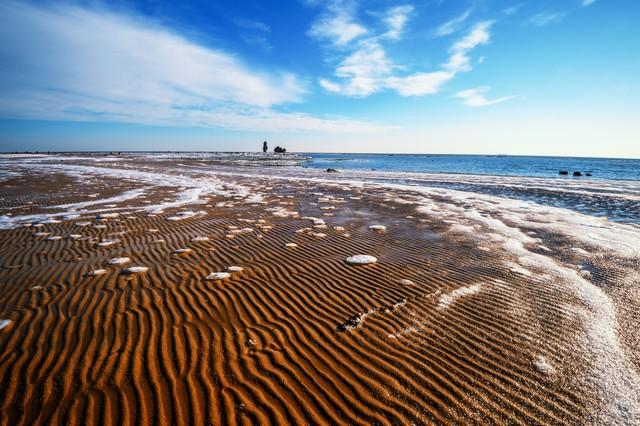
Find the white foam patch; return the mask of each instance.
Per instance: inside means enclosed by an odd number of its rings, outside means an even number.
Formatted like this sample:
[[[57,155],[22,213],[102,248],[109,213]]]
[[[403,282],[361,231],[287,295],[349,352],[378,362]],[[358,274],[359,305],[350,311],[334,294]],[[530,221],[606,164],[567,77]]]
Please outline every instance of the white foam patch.
[[[448,293],[441,295],[438,300],[438,309],[444,309],[448,308],[451,304],[455,302],[459,299],[466,296],[477,294],[481,289],[483,284],[474,284],[474,285],[463,287],[458,288]]]
[[[88,275],[92,276],[96,276],[103,275],[107,273],[107,270],[105,269],[98,269],[91,271]]]
[[[131,259],[128,257],[116,257],[118,258],[113,258],[108,261],[109,264],[114,265],[121,265],[126,264],[131,262]]]
[[[370,225],[368,228],[371,230],[379,231],[383,231],[386,230],[386,226],[382,225]]]
[[[356,255],[345,258],[345,261],[350,264],[359,264],[357,265],[371,264],[377,262],[377,258],[373,256],[369,255]]]
[[[237,266],[229,266],[227,269],[228,272],[239,272],[243,271],[244,268]]]

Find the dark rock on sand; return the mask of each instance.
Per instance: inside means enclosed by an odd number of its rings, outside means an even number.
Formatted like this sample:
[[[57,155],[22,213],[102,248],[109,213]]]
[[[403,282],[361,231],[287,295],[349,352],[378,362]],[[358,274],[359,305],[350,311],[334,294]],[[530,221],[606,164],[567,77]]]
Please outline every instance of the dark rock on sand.
[[[326,171],[326,172],[333,173],[337,173],[338,171],[336,169],[332,168],[328,168]]]
[[[582,176],[582,173],[579,171],[574,171],[573,174],[573,176]]]
[[[559,175],[568,175],[568,171],[564,170],[560,170],[562,171],[559,171]]]

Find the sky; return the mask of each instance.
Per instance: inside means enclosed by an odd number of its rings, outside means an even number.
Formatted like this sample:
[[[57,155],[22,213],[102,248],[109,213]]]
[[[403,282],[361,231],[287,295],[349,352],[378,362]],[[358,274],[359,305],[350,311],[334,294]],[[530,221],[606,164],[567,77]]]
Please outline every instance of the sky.
[[[590,156],[640,158],[640,2],[636,0],[269,0],[203,0],[19,1],[0,1],[0,151],[173,150],[258,151],[264,141],[298,152],[380,152]]]

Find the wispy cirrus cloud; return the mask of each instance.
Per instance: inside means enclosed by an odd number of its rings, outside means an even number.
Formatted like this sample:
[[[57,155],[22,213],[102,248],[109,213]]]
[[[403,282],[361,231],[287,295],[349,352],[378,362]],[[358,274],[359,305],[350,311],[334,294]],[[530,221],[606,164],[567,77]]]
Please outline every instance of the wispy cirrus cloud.
[[[338,55],[345,55],[335,64],[334,79],[319,79],[319,85],[327,91],[347,96],[358,97],[365,97],[381,91],[390,89],[402,96],[422,96],[437,93],[445,83],[454,78],[456,74],[471,70],[469,52],[476,47],[489,42],[492,21],[482,21],[473,26],[467,34],[455,42],[451,48],[447,62],[434,71],[418,71],[398,75],[398,70],[407,68],[396,64],[387,56],[384,40],[398,40],[414,8],[410,5],[392,7],[382,14],[382,21],[387,30],[379,34],[357,23],[360,29],[355,37],[341,38],[334,36],[334,30],[328,30],[327,23],[334,22],[335,16],[340,16],[340,24],[356,22],[355,13],[355,3],[336,0],[329,6],[329,16],[325,13],[312,25],[309,35],[317,39],[328,39],[338,50]],[[443,32],[453,31],[453,27],[467,19],[470,11],[457,18],[457,23],[452,23],[442,28]],[[326,29],[322,33],[318,33],[318,28]]]
[[[522,4],[518,4],[510,6],[502,10],[502,13],[507,16],[511,16],[517,13],[518,11],[522,6]]]
[[[469,71],[471,70],[470,60],[468,53],[477,46],[487,44],[490,39],[490,29],[493,24],[493,21],[484,21],[475,25],[467,35],[455,42],[451,49],[451,54],[449,60],[445,65],[445,68],[450,71],[455,73]]]
[[[454,77],[454,73],[446,71],[436,71],[434,72],[419,72],[403,77],[389,77],[386,82],[387,87],[394,89],[402,96],[419,96],[435,94],[440,90],[443,85]]]
[[[409,19],[409,15],[414,11],[414,6],[406,4],[408,5],[395,6],[388,10],[384,20],[388,27],[387,33],[382,34],[386,37],[393,40],[398,40],[401,36],[404,29]]]
[[[356,22],[353,16],[353,12],[355,5],[352,1],[344,0],[335,0],[330,2],[325,13],[313,24],[308,33],[311,37],[323,40],[328,40],[336,46],[343,46],[355,39],[367,33],[367,29],[363,26]]]
[[[464,12],[458,16],[450,20],[445,22],[436,28],[435,34],[437,37],[441,37],[449,35],[459,30],[462,25],[467,19],[471,13],[471,9],[469,9]]]
[[[547,12],[541,12],[530,17],[527,23],[534,26],[540,27],[545,26],[551,24],[557,24],[561,22],[564,18],[567,13],[563,12],[545,11]]]
[[[582,0],[582,5],[586,7],[591,5],[597,1],[595,0]]]
[[[155,23],[136,16],[74,6],[68,3],[46,6],[8,1],[0,4],[0,78],[0,116],[12,118],[127,122],[131,123],[221,127],[255,130],[269,129],[276,130],[313,129],[323,131],[379,131],[385,126],[336,118],[326,119],[305,114],[279,112],[273,108],[302,101],[306,92],[306,83],[291,73],[254,71],[242,63],[235,55],[197,44]]]
[[[392,66],[387,58],[384,50],[380,44],[374,40],[368,40],[360,43],[359,46],[339,63],[335,70],[335,75],[342,81],[338,83],[323,79],[320,84],[326,89],[332,92],[339,93],[349,96],[361,97],[370,95],[377,92],[383,88],[381,84],[385,77],[391,73]]]
[[[506,96],[492,99],[488,99],[483,95],[491,89],[487,86],[482,86],[475,88],[466,90],[456,93],[455,97],[462,99],[463,103],[467,106],[474,107],[480,107],[492,105],[504,102],[515,98],[515,96]]]
[[[258,47],[265,51],[269,51],[273,49],[272,45],[269,41],[267,37],[271,32],[270,26],[261,21],[245,19],[237,19],[234,21],[236,25],[241,31],[239,36],[247,45]]]

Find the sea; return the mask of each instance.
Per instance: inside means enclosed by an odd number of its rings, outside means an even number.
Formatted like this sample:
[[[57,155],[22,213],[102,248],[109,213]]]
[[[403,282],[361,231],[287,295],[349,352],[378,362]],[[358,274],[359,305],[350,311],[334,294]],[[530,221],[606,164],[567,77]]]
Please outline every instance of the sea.
[[[487,155],[376,154],[307,153],[308,160],[302,164],[302,168],[326,170],[335,169],[336,173],[376,182],[383,181],[412,186],[435,187],[523,200],[549,206],[564,208],[622,223],[640,225],[640,159]],[[580,176],[574,176],[574,172],[579,172]]]
[[[303,165],[307,167],[324,169],[331,168],[340,169],[427,173],[447,173],[555,178],[563,180],[579,178],[573,176],[573,172],[581,172],[580,179],[640,180],[640,159],[534,156],[482,155],[391,154],[373,154],[305,153],[311,159]],[[559,171],[566,171],[569,175],[560,175]],[[592,176],[585,176],[588,172]]]

